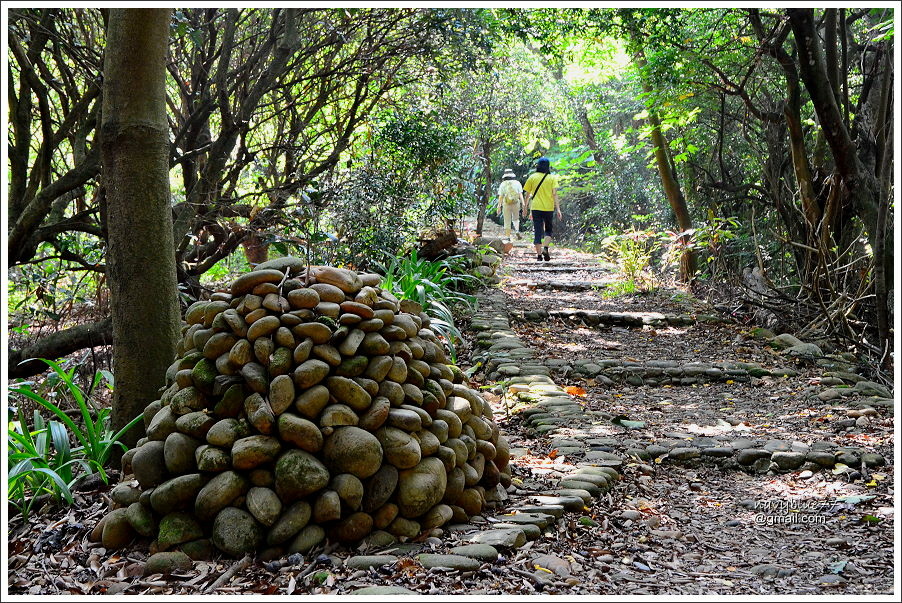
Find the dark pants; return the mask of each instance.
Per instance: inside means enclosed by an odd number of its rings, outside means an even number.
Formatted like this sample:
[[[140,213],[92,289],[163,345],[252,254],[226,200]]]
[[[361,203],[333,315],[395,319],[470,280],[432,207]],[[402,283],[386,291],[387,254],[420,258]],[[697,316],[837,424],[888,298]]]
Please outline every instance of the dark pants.
[[[553,220],[554,212],[552,211],[532,210],[532,216],[534,227],[534,244],[541,244],[545,235],[551,237],[553,234]]]

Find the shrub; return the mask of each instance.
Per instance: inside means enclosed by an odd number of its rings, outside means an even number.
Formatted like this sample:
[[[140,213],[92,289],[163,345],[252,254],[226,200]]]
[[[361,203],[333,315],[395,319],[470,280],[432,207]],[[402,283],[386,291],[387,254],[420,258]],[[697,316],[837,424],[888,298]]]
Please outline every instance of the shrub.
[[[396,257],[386,266],[380,266],[384,275],[381,287],[390,291],[401,299],[407,299],[415,301],[422,305],[426,314],[430,316],[432,329],[447,341],[452,362],[456,362],[455,342],[461,338],[461,334],[455,323],[453,310],[471,310],[476,308],[476,297],[462,292],[480,281],[475,275],[461,273],[464,269],[463,258],[456,256],[438,261],[432,261],[420,258],[414,250],[409,257]]]
[[[106,466],[115,447],[127,450],[120,437],[144,418],[141,414],[115,433],[111,424],[111,410],[107,408],[96,408],[90,399],[74,380],[76,366],[67,371],[57,362],[41,359],[54,370],[51,376],[52,390],[45,396],[35,391],[31,382],[20,382],[17,387],[10,388],[10,393],[32,401],[50,413],[53,419],[45,422],[38,411],[34,411],[33,428],[29,430],[22,411],[18,410],[18,421],[10,420],[8,431],[9,450],[8,455],[8,488],[10,500],[26,517],[36,497],[48,493],[72,503],[71,488],[79,479],[96,472],[106,482]],[[73,420],[64,409],[50,400],[57,393],[80,410],[82,426]],[[104,377],[111,381],[112,376],[105,372],[97,372],[91,387],[92,392]],[[74,437],[77,446],[71,448],[70,435]],[[83,471],[77,475],[73,470],[76,466]]]
[[[606,237],[602,243],[605,250],[620,269],[626,279],[634,282],[640,280],[643,272],[650,267],[653,255],[660,246],[659,235],[651,230],[643,230],[631,229],[623,233]]]

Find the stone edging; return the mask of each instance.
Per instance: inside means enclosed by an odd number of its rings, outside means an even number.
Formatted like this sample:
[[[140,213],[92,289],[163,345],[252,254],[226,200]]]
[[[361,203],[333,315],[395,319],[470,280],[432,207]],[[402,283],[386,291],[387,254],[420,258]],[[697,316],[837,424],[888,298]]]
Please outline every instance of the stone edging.
[[[562,310],[548,310],[510,311],[511,320],[518,322],[539,322],[552,318],[574,323],[579,322],[591,327],[595,327],[603,325],[608,326],[636,327],[649,326],[657,327],[666,326],[687,326],[700,323],[711,324],[723,323],[728,325],[734,321],[719,316],[707,314],[666,314],[655,312],[608,312],[570,308]]]
[[[575,401],[549,377],[549,369],[536,359],[534,352],[524,345],[510,326],[504,293],[496,290],[488,290],[479,295],[479,311],[472,319],[470,329],[477,333],[478,349],[474,350],[473,360],[487,366],[498,363],[500,354],[517,363],[521,373],[510,378],[510,389],[533,402],[532,408],[539,412],[546,409],[556,417],[565,418],[571,423],[578,422],[589,424],[594,417]],[[588,461],[576,465],[571,472],[556,472],[560,480],[556,498],[564,498],[561,504],[576,504],[576,500],[565,500],[570,497],[585,498],[589,496],[599,496],[621,477],[617,470],[604,464]]]

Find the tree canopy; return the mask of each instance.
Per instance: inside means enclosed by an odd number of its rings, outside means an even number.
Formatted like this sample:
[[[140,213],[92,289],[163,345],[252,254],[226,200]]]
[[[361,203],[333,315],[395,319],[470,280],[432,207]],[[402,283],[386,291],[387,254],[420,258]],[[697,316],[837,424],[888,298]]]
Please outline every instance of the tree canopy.
[[[207,295],[224,266],[289,253],[354,267],[370,267],[415,246],[418,238],[467,214],[479,213],[480,227],[505,167],[524,177],[543,154],[562,177],[563,234],[588,249],[616,230],[650,228],[662,234],[683,259],[679,276],[698,287],[736,292],[759,313],[805,332],[825,332],[880,362],[889,359],[893,232],[893,10],[885,8],[505,9],[300,8],[176,9],[171,13],[166,71],[169,175],[175,262],[183,304]],[[11,319],[10,376],[23,376],[42,369],[28,358],[61,356],[110,341],[106,265],[109,235],[100,138],[109,11],[95,9],[13,8],[9,11],[8,198],[9,307]]]

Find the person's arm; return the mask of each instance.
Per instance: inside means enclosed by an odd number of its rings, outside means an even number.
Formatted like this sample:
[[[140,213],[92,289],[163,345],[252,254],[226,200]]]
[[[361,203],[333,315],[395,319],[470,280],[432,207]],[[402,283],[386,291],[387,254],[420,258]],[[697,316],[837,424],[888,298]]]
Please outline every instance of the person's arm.
[[[522,197],[522,215],[524,218],[528,217],[529,202],[531,195],[529,191],[524,190]]]
[[[552,193],[554,201],[554,205],[557,216],[559,220],[562,220],[562,215],[559,204],[559,200],[556,188],[552,189]]]

